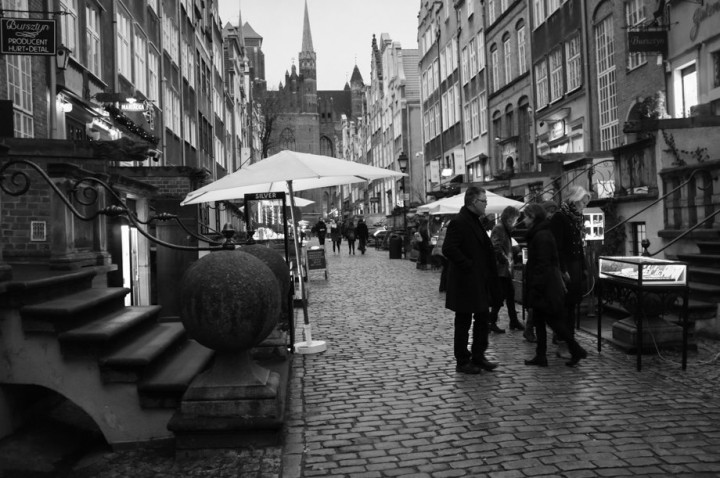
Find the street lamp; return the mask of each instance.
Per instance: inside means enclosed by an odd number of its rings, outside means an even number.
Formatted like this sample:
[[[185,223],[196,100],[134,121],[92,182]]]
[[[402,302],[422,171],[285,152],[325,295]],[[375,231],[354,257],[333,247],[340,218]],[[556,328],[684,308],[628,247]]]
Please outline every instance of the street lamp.
[[[62,70],[66,70],[67,68],[70,56],[71,50],[62,44],[57,47],[56,54],[56,65],[58,69]]]
[[[408,239],[407,230],[407,212],[406,201],[405,176],[402,176],[402,180],[401,187],[403,195],[403,203],[403,222],[405,239],[404,244],[404,250],[407,251],[407,237]],[[399,154],[398,160],[398,165],[401,172],[404,173],[408,170],[409,160],[407,155],[404,151]]]

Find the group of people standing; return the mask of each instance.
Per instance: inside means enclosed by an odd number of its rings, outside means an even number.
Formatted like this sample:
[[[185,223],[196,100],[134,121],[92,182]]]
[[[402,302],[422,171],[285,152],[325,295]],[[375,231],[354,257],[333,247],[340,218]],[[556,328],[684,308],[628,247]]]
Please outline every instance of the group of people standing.
[[[557,339],[566,343],[571,356],[565,365],[574,366],[588,355],[574,338],[575,312],[584,292],[585,270],[582,211],[591,197],[584,188],[576,186],[571,188],[567,199],[550,220],[545,206],[538,204],[529,204],[523,209],[524,221],[527,228],[528,256],[524,274],[524,305],[530,310],[528,323],[524,327],[518,319],[515,305],[512,278],[513,263],[512,232],[521,214],[515,207],[507,207],[488,237],[486,221],[487,194],[483,188],[472,186],[465,192],[464,205],[447,226],[442,243],[442,252],[447,270],[445,278],[441,278],[440,290],[446,289],[446,308],[455,312],[454,335],[454,352],[457,372],[471,374],[494,370],[499,365],[486,359],[489,332],[503,333],[496,323],[499,311],[505,301],[510,319],[509,328],[524,331],[525,337],[536,341],[536,352],[534,357],[525,361],[528,366],[548,366],[546,324],[554,331]],[[472,346],[468,351],[468,343],[472,327]]]
[[[344,221],[329,220],[329,231],[334,253],[340,254],[342,240],[344,237],[348,245],[348,251],[349,255],[355,255],[355,242],[359,240],[358,249],[363,255],[365,253],[369,236],[369,231],[367,226],[363,219],[359,218],[356,225],[352,217]],[[312,229],[312,232],[316,233],[320,245],[324,247],[328,226],[326,222],[321,218]]]

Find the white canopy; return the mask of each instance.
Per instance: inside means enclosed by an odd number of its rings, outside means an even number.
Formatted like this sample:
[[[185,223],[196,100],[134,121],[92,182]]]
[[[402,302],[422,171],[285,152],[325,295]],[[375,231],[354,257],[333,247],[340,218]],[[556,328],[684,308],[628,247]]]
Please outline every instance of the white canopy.
[[[464,198],[465,194],[463,193],[442,199],[417,207],[417,213],[428,213],[432,215],[449,214],[456,214],[464,204]],[[487,201],[488,201],[485,212],[487,214],[500,214],[508,206],[513,206],[519,209],[524,206],[523,202],[518,201],[501,196],[491,192],[486,191]]]

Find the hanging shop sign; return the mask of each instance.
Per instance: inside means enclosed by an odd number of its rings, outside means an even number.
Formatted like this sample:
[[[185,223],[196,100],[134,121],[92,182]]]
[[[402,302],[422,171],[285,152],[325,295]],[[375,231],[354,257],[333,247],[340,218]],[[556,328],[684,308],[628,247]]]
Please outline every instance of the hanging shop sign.
[[[628,48],[630,53],[645,52],[656,52],[665,55],[667,54],[668,41],[667,38],[667,32],[663,30],[640,30],[636,31],[628,31]]]
[[[148,103],[145,101],[141,102],[126,102],[120,103],[120,109],[124,111],[134,111],[136,112],[141,111],[146,111],[148,108]]]
[[[0,21],[0,54],[17,55],[56,55],[56,24],[55,20],[46,20],[15,18],[2,18]]]

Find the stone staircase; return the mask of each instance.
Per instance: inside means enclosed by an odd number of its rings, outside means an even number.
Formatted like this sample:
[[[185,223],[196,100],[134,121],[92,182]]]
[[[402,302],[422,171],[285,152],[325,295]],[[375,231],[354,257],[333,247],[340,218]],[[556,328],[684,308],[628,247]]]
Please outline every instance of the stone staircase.
[[[710,324],[718,321],[717,313],[720,302],[720,239],[715,240],[705,240],[696,242],[699,249],[699,253],[683,253],[677,254],[676,259],[686,262],[688,266],[688,285],[690,290],[689,311],[690,320],[695,322],[700,333],[707,328],[702,324]],[[717,325],[710,325],[708,331],[713,335],[712,329],[718,329]],[[720,333],[720,329],[715,332]]]
[[[208,367],[214,352],[187,337],[182,323],[176,318],[161,318],[159,306],[128,307],[124,305],[124,297],[130,292],[127,288],[94,287],[95,270],[81,270],[25,280],[19,279],[0,284],[0,385],[36,385],[55,391],[80,407],[95,421],[108,443],[112,446],[172,438],[167,424],[180,402],[182,395],[194,377]],[[14,400],[4,398],[0,389],[0,408]],[[12,414],[13,410],[0,410]]]

